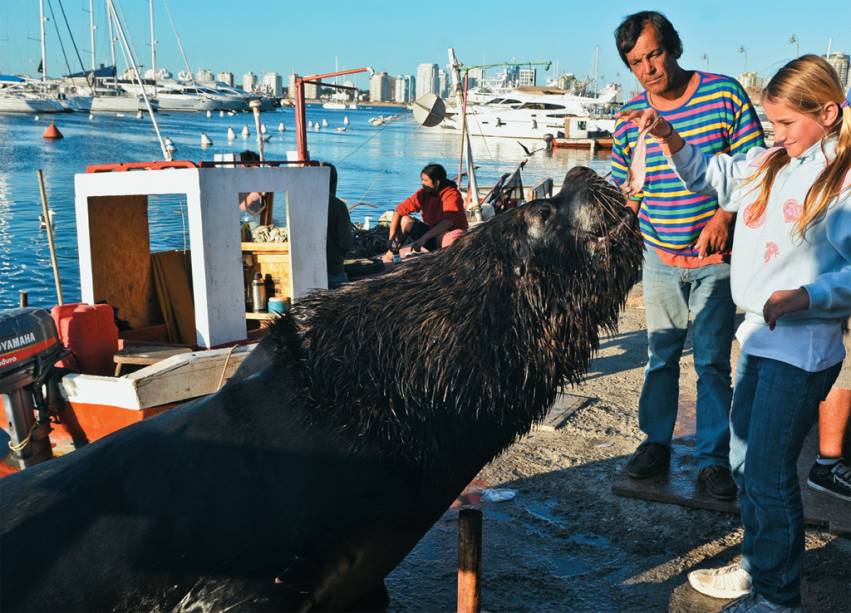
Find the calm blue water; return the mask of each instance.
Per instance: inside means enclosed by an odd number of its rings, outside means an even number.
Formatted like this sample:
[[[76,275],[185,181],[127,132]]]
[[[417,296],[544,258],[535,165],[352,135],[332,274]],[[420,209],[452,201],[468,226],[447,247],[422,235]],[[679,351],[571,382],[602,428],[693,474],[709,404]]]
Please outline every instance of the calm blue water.
[[[50,206],[55,214],[55,237],[65,302],[77,301],[80,297],[74,206],[74,175],[90,164],[155,160],[162,158],[149,120],[99,115],[90,121],[86,114],[72,113],[53,117],[66,138],[55,142],[42,140],[42,133],[49,123],[46,115],[36,122],[32,116],[0,116],[0,309],[17,306],[19,290],[29,291],[30,305],[48,307],[56,303],[46,233],[39,228],[40,199],[35,169],[43,169]],[[374,129],[367,120],[375,115],[402,112],[395,109],[366,109],[334,111],[308,106],[308,119],[329,121],[329,127],[318,133],[308,132],[310,157],[335,163],[339,172],[338,196],[350,203],[363,201],[378,205],[375,209],[360,207],[352,215],[355,222],[370,214],[374,220],[419,187],[419,170],[430,161],[444,164],[451,176],[457,173],[460,146],[458,133],[419,129],[410,118]],[[208,118],[203,114],[159,114],[161,132],[173,140],[178,149],[174,159],[208,160],[216,153],[257,149],[251,114]],[[158,197],[149,209],[152,250],[183,248],[186,240],[183,208],[178,197]],[[473,145],[480,185],[490,185],[503,173],[512,171],[525,155],[515,140],[474,138]],[[581,163],[608,172],[608,156],[591,158],[589,152],[558,150],[549,155],[540,152],[531,157],[523,173],[524,185],[533,185],[550,176],[558,183],[568,168]],[[294,117],[292,109],[281,109],[261,116],[273,138],[266,145],[266,159],[285,159],[285,151],[295,149]],[[200,148],[200,132],[205,131],[215,144],[205,151]],[[350,120],[347,133],[334,132],[346,115]],[[246,141],[239,136],[243,125],[248,125],[253,135]],[[237,134],[236,140],[228,144],[225,133],[230,126]],[[283,120],[288,131],[278,134],[276,126]],[[527,141],[529,148],[540,146]]]

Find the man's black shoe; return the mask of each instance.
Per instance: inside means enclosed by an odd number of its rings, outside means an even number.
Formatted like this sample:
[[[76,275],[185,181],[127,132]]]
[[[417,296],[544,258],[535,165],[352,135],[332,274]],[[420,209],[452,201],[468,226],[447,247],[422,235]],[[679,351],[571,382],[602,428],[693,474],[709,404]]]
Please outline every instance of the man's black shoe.
[[[648,478],[665,473],[668,469],[670,462],[671,448],[668,446],[657,443],[642,443],[637,449],[627,464],[626,470],[629,477],[637,479]]]
[[[699,472],[698,477],[698,481],[709,495],[717,500],[726,501],[735,499],[737,491],[736,485],[732,477],[729,469],[722,466],[714,465],[702,468]]]

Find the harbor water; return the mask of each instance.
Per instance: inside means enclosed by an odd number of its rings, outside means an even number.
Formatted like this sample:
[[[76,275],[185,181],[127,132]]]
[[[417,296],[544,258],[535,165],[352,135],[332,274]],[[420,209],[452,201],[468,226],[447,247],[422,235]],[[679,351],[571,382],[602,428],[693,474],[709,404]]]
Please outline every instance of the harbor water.
[[[54,214],[55,240],[65,302],[80,300],[74,205],[74,175],[85,172],[86,165],[163,159],[148,117],[97,115],[91,120],[83,112],[50,116],[0,116],[0,309],[16,307],[20,290],[29,292],[30,305],[48,307],[56,303],[47,236],[39,221],[41,208],[36,169],[43,169],[50,207]],[[457,174],[461,137],[456,131],[422,129],[413,122],[409,112],[400,109],[372,108],[330,110],[308,105],[307,119],[316,123],[326,119],[329,126],[307,133],[311,158],[334,163],[339,171],[338,195],[350,205],[365,202],[352,211],[353,221],[360,222],[368,215],[374,220],[419,188],[419,169],[431,162],[443,163],[451,177]],[[157,117],[164,137],[170,137],[177,148],[175,160],[212,160],[214,154],[258,149],[252,115],[162,114]],[[151,197],[149,213],[152,251],[187,248],[188,244],[184,202],[178,196]],[[524,186],[532,186],[549,177],[559,184],[564,173],[574,165],[588,165],[604,175],[608,170],[608,154],[593,156],[587,151],[557,150],[532,154],[523,172]],[[527,155],[514,139],[486,139],[472,135],[472,145],[480,187],[491,185],[504,173],[512,172]],[[261,114],[271,140],[264,145],[267,159],[286,159],[286,152],[295,149],[294,110],[286,108]],[[46,142],[41,134],[53,119],[66,138]],[[373,128],[368,119],[401,112],[403,118]],[[213,146],[203,150],[200,145],[202,131],[213,141]],[[543,143],[528,140],[524,144],[533,151]],[[252,134],[245,140],[239,134],[246,125]],[[233,141],[226,140],[229,126],[237,135]],[[345,133],[335,130],[344,126],[344,116],[350,120]],[[287,130],[277,131],[282,121]]]

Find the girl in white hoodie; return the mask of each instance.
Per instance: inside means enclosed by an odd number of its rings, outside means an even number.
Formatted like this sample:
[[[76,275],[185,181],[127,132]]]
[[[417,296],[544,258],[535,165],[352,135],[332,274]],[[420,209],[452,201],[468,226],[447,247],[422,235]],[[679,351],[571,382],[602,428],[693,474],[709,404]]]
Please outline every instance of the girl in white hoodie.
[[[763,90],[762,105],[775,130],[775,148],[753,148],[745,154],[707,156],[696,146],[686,143],[673,127],[652,109],[625,114],[625,118],[649,128],[680,178],[692,192],[715,193],[722,208],[737,213],[731,264],[732,299],[747,314],[737,333],[741,348],[731,413],[731,468],[737,484],[744,532],[741,562],[719,569],[693,571],[688,578],[693,587],[706,595],[723,598],[741,597],[725,611],[800,611],[800,579],[803,554],[803,515],[796,464],[804,439],[818,415],[818,406],[835,380],[844,356],[841,327],[851,312],[851,114],[835,71],[823,58],[807,54],[785,65]]]

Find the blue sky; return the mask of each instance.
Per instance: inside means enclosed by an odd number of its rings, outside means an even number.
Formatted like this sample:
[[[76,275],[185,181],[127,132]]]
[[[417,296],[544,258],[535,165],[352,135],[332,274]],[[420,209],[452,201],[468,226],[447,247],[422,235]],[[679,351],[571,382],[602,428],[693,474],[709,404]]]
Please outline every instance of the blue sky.
[[[371,66],[394,74],[415,73],[418,62],[446,63],[446,48],[453,45],[465,65],[506,61],[553,60],[561,70],[584,76],[592,72],[595,44],[600,46],[600,74],[606,81],[619,80],[629,89],[636,87],[614,49],[612,32],[625,14],[650,8],[664,12],[678,29],[685,45],[681,65],[737,75],[744,69],[744,55],[737,50],[746,47],[748,68],[767,76],[795,55],[795,45],[788,42],[793,34],[800,40],[800,52],[824,53],[831,37],[833,49],[851,53],[851,14],[847,0],[778,0],[771,2],[717,0],[637,2],[552,0],[534,1],[455,1],[303,0],[167,0],[193,70],[201,67],[232,71],[238,76],[249,70],[258,74],[272,69],[286,75],[294,69],[303,74],[333,70],[335,55],[343,67]],[[38,41],[38,0],[0,0],[0,72],[35,73],[40,53]],[[124,13],[137,56],[143,65],[149,66],[147,0],[116,0]],[[153,1],[157,16],[158,64],[176,72],[184,67],[162,1]],[[88,68],[88,0],[63,0],[63,5],[81,53]],[[48,73],[53,76],[66,69],[52,20],[48,24]],[[108,58],[104,0],[95,0],[98,58],[104,63]],[[44,0],[52,2],[73,70],[79,69],[59,11],[59,0]],[[366,87],[365,76],[357,84]]]

